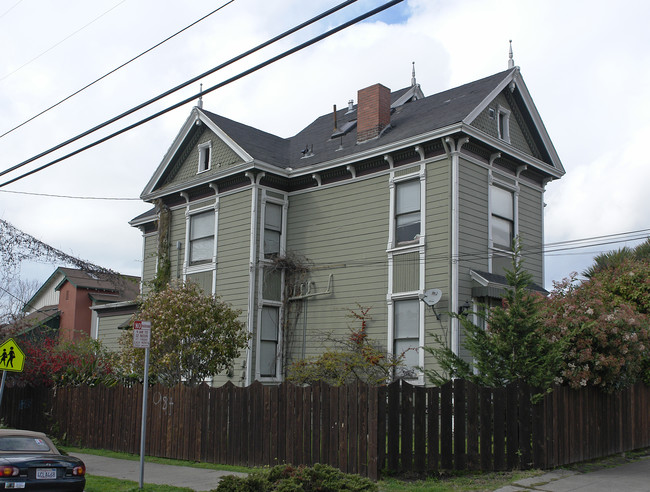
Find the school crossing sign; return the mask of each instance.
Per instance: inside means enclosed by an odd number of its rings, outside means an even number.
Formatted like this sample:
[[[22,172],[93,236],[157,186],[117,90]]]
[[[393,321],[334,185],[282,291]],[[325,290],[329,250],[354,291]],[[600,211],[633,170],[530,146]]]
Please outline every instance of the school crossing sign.
[[[0,370],[18,372],[22,372],[23,370],[25,359],[25,355],[13,339],[9,339],[0,345]]]

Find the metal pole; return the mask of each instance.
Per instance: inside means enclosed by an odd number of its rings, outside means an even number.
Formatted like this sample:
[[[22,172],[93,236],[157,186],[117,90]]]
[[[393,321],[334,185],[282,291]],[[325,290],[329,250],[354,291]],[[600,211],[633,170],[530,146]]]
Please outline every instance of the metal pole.
[[[2,379],[0,385],[0,407],[1,409],[1,405],[4,391],[6,379],[7,370],[3,370],[3,374]]]
[[[141,432],[140,455],[140,469],[139,488],[143,490],[144,470],[145,442],[146,436],[146,427],[147,405],[149,358],[149,350],[148,346],[145,350],[145,363],[144,370],[143,393],[142,413]]]

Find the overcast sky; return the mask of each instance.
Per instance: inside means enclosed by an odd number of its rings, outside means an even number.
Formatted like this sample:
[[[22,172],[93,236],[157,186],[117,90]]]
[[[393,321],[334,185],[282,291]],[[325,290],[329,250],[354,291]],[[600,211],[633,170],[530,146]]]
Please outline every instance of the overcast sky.
[[[650,138],[650,29],[650,1],[546,0],[408,0],[382,14],[204,97],[204,108],[283,137],[294,135],[313,119],[356,98],[357,89],[379,82],[394,90],[410,85],[412,61],[425,96],[507,69],[509,39],[513,40],[514,57],[567,172],[561,180],[548,184],[546,196],[546,244],[648,229],[650,164],[646,148]],[[0,0],[0,135],[9,130],[217,8],[228,1],[112,0]],[[0,218],[62,251],[125,274],[141,274],[141,233],[127,222],[151,206],[138,200],[99,200],[47,197],[32,194],[137,199],[195,103],[190,103],[119,137],[8,186],[0,188]],[[0,138],[0,171],[11,167],[189,79],[339,3],[335,0],[236,0],[203,21],[37,119]],[[335,16],[203,80],[206,88],[384,2],[377,0],[361,0]],[[587,249],[573,249],[546,256],[546,286],[588,266],[594,253],[620,247],[627,243],[611,243]],[[111,132],[198,92],[198,83],[109,128]],[[1,183],[110,132],[106,130],[1,178]],[[23,276],[44,280],[57,265],[22,266]]]

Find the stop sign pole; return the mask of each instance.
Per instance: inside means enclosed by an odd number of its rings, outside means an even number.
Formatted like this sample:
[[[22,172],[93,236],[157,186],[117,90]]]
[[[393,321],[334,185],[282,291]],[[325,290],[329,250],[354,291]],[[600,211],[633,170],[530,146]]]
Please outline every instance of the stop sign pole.
[[[146,429],[147,401],[148,389],[149,356],[151,327],[151,321],[134,321],[133,340],[133,346],[136,348],[145,348],[144,378],[143,383],[143,394],[142,411],[141,432],[140,455],[140,467],[139,488],[143,490],[144,472],[144,461],[145,451]]]

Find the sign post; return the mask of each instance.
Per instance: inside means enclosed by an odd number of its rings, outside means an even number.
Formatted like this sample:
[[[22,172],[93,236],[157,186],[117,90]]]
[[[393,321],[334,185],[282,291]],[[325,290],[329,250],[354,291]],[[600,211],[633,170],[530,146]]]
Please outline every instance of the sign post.
[[[141,428],[140,459],[140,467],[139,488],[143,490],[144,470],[145,442],[146,438],[146,423],[147,405],[148,383],[149,357],[151,326],[150,321],[134,321],[133,340],[133,346],[136,348],[145,348],[145,359],[144,368],[143,391],[142,415]]]
[[[23,370],[25,359],[25,355],[13,339],[12,337],[0,345],[0,367],[3,371],[2,380],[0,384],[0,406],[1,406],[5,385],[7,371],[19,372],[23,372]]]

